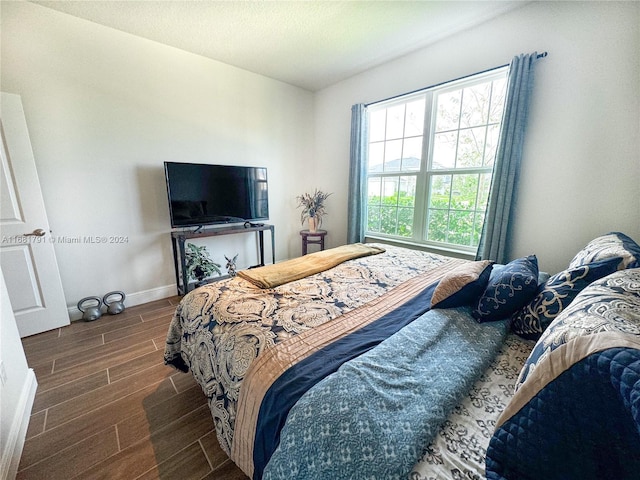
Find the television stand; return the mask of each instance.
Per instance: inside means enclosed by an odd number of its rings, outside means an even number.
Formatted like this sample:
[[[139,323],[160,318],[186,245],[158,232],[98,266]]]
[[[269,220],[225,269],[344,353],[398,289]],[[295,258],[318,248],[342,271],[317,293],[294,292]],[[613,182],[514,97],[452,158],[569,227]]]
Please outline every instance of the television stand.
[[[275,229],[273,225],[265,224],[251,224],[247,226],[239,225],[219,227],[199,228],[194,231],[172,231],[171,233],[175,272],[178,295],[184,295],[196,287],[196,282],[189,282],[186,265],[185,250],[185,244],[187,239],[198,238],[256,232],[259,245],[259,257],[260,264],[248,268],[253,268],[265,265],[264,250],[264,231],[269,230],[271,234],[272,261],[275,265]]]

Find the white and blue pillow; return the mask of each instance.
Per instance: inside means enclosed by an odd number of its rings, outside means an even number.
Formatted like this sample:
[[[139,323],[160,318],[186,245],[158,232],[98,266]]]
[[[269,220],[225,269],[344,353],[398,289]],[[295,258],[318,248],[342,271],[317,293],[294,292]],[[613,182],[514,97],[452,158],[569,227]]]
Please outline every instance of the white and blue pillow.
[[[538,291],[533,300],[515,313],[511,319],[511,328],[516,334],[529,339],[537,339],[549,325],[571,302],[584,288],[594,281],[604,277],[616,271],[621,261],[620,257],[611,257],[603,260],[585,264],[559,272],[551,277],[546,283],[539,287]]]
[[[640,341],[640,269],[626,269],[620,270],[593,282],[579,293],[568,308],[564,309],[554,320],[544,332],[536,344],[520,373],[516,386],[516,390],[524,383],[528,376],[549,353],[578,337],[594,335],[604,332],[619,332],[625,335],[635,335]]]
[[[486,288],[479,298],[472,312],[473,317],[480,322],[491,321],[508,318],[532,300],[538,289],[539,268],[536,255],[531,255],[526,257],[519,258],[510,262],[506,265],[495,265],[492,271]]]
[[[626,235],[620,232],[612,232],[605,235],[599,236],[588,243],[584,248],[579,251],[569,264],[569,268],[574,268],[610,258],[619,258],[619,262],[618,269],[632,268],[636,268],[640,267],[640,246],[632,239]]]

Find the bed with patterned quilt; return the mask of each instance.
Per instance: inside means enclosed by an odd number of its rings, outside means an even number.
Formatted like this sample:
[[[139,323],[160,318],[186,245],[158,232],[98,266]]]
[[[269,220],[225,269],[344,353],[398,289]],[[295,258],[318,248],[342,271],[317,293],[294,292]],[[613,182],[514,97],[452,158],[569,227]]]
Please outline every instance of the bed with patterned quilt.
[[[295,260],[244,272],[235,277],[200,287],[182,298],[167,335],[165,363],[192,374],[207,396],[220,446],[250,478],[281,479],[361,478],[394,479],[484,478],[487,448],[496,442],[496,425],[507,426],[503,411],[509,411],[523,364],[538,347],[535,340],[567,306],[544,302],[544,310],[536,307],[555,284],[579,284],[579,289],[620,269],[637,267],[632,261],[611,260],[602,268],[603,258],[591,258],[586,264],[591,276],[582,273],[575,278],[546,278],[539,272],[535,254],[502,265],[489,261],[470,261],[382,244],[354,244],[311,254]],[[498,474],[494,478],[534,478]]]

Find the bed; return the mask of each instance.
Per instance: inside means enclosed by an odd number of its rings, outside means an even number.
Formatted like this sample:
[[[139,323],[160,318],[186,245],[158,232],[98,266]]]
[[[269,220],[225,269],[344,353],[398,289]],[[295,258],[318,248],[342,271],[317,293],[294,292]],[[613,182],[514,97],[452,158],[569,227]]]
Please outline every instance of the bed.
[[[469,261],[386,245],[358,244],[304,256],[269,276],[241,276],[201,287],[185,296],[178,307],[167,336],[165,363],[185,371],[190,371],[207,396],[221,447],[250,478],[413,478],[484,478],[486,450],[501,413],[509,405],[519,373],[535,344],[531,319],[519,323],[519,336],[513,333],[514,316],[522,316],[549,280],[541,277],[534,254],[499,267],[490,261]],[[334,265],[331,255],[341,258]],[[618,264],[607,267],[616,272]]]

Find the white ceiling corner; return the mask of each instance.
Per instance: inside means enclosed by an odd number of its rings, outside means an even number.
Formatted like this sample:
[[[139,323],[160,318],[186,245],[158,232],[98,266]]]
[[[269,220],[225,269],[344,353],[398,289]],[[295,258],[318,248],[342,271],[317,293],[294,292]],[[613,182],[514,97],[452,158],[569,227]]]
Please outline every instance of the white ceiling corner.
[[[30,0],[37,4],[109,27],[200,55],[312,91],[316,91],[392,59],[407,54],[461,30],[481,23],[527,3],[522,1],[444,1],[312,0],[308,1],[206,0]]]

